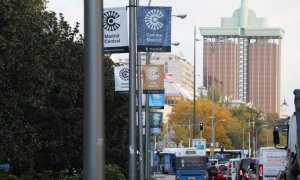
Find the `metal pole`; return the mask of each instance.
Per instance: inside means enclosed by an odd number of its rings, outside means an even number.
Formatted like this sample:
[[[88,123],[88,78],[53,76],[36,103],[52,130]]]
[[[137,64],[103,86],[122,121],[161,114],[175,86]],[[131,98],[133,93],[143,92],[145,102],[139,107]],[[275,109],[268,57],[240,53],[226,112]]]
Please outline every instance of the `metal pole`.
[[[129,78],[130,76],[129,82],[130,100],[129,105],[130,109],[129,116],[129,179],[132,180],[136,180],[137,170],[136,149],[137,151],[136,144],[136,51],[136,1],[134,0],[129,0],[129,32],[130,36],[129,43],[129,67],[130,71]]]
[[[242,143],[243,153],[244,151],[244,131],[245,125],[243,128],[243,145]]]
[[[250,118],[249,120],[249,124],[248,128],[249,126],[248,131],[248,135],[249,139],[248,144],[248,151],[249,149],[248,153],[249,157],[251,156],[251,149],[250,136],[250,126],[251,128],[250,123]]]
[[[143,92],[141,84],[141,60],[140,53],[138,53],[138,59],[137,63],[138,69],[138,110],[139,128],[139,166],[140,178],[138,179],[142,180],[145,178],[144,171],[144,152],[143,135],[143,126],[142,109],[142,100]]]
[[[146,94],[145,114],[146,126],[146,159],[146,179],[149,180],[150,180],[150,173],[151,163],[150,156],[151,158],[150,141],[150,130],[149,113],[150,112],[149,105],[149,96],[150,95]],[[148,65],[150,64],[150,60],[151,56],[150,52],[146,52],[146,65]],[[151,4],[151,0],[148,1],[148,6],[152,5]]]
[[[149,113],[149,96],[150,95],[146,94],[145,107],[145,120],[146,126],[145,131],[146,135],[145,140],[146,138],[146,158],[145,156],[146,162],[146,172],[145,170],[146,175],[146,179],[149,180],[150,180],[150,169],[151,163],[150,159],[151,155],[150,144],[150,130]],[[146,52],[146,63],[147,65],[150,64],[150,52]]]
[[[139,129],[139,178],[140,180],[144,180],[145,178],[145,173],[144,175],[145,170],[144,157],[144,152],[143,133],[143,128],[142,109],[142,100],[143,92],[141,82],[142,84],[141,77],[142,70],[141,65],[141,53],[139,52],[138,51],[137,62],[138,70],[137,68],[138,73],[137,75],[138,79],[137,83],[138,89],[138,111]],[[139,0],[137,0],[137,6],[139,6]],[[137,27],[136,28],[137,30]]]
[[[255,143],[256,151],[258,147],[257,146],[258,142],[257,144],[257,132],[259,128],[260,127],[256,128],[255,141]]]
[[[212,46],[212,53],[213,51],[212,58],[212,145],[214,148],[215,144],[214,129],[214,66],[215,52],[214,54],[215,50],[215,48],[216,47]]]
[[[193,86],[194,90],[194,95],[193,100],[194,106],[193,104],[194,109],[193,114],[193,139],[195,138],[196,134],[196,125],[195,127],[196,123],[196,26],[194,26],[194,88]]]
[[[103,20],[102,16],[103,12],[103,0],[84,0],[84,9],[85,16],[84,20],[85,24],[84,28],[85,36],[85,61],[84,97],[84,166],[84,179],[87,180],[92,179],[101,180],[105,180],[104,171],[105,156],[104,153],[104,141],[105,137],[104,128],[104,87],[104,82],[103,37],[103,30],[102,28]]]

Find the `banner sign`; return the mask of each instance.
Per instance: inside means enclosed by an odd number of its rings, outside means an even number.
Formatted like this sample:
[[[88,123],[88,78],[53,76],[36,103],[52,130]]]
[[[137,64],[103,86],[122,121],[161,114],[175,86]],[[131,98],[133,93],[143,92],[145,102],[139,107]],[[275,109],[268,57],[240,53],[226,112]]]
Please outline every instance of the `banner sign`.
[[[143,93],[146,94],[162,94],[164,91],[164,65],[144,65],[142,70],[143,76]]]
[[[137,10],[137,15],[138,19],[137,24],[137,52],[171,52],[171,21],[172,7],[143,6],[139,6]]]
[[[151,134],[154,135],[160,135],[161,133],[161,128],[151,128],[150,131]]]
[[[150,125],[151,123],[151,128],[162,128],[162,124],[163,114],[162,112],[151,112],[149,113]]]
[[[104,52],[107,53],[125,53],[129,52],[128,32],[127,21],[127,16],[126,7],[120,7],[118,8],[105,8],[104,11],[103,18],[104,40]]]
[[[129,67],[127,66],[116,66],[114,69],[115,85],[115,91],[129,91]]]
[[[149,108],[154,109],[164,109],[165,101],[165,94],[149,94]]]

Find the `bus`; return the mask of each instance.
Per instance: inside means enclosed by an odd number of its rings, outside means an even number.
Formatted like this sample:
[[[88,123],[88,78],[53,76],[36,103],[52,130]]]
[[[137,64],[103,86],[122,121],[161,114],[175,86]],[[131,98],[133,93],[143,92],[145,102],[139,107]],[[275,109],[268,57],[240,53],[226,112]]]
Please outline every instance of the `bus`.
[[[160,168],[162,172],[162,173],[167,174],[175,174],[176,169],[175,168],[175,157],[176,153],[178,150],[178,148],[164,148],[162,152],[161,151],[159,156],[160,160]]]
[[[201,150],[194,148],[178,148],[175,155],[176,163],[175,161],[176,176],[176,180],[206,180],[207,178],[207,159],[206,155],[205,150]]]
[[[215,154],[211,155],[210,150],[209,148],[206,148],[206,155],[210,161],[210,159],[218,160],[218,163],[222,163],[220,164],[226,163],[231,159],[242,158],[243,152],[242,154],[242,150],[232,149],[233,150],[228,150],[224,149],[223,152],[223,154],[221,154],[221,148],[215,148],[214,153]]]

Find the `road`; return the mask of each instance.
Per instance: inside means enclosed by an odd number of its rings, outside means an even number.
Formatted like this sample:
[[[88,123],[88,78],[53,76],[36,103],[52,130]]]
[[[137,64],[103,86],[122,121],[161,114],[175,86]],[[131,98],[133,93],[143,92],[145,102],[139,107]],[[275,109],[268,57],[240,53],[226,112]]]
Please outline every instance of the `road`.
[[[175,180],[175,175],[170,175],[158,174],[160,175],[156,175],[152,176],[157,179],[155,180]]]

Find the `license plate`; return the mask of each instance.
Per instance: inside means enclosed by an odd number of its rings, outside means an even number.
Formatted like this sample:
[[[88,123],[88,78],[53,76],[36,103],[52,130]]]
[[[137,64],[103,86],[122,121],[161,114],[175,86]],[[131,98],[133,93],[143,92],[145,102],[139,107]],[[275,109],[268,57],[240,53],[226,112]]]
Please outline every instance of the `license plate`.
[[[196,180],[196,177],[188,177],[188,180]]]

